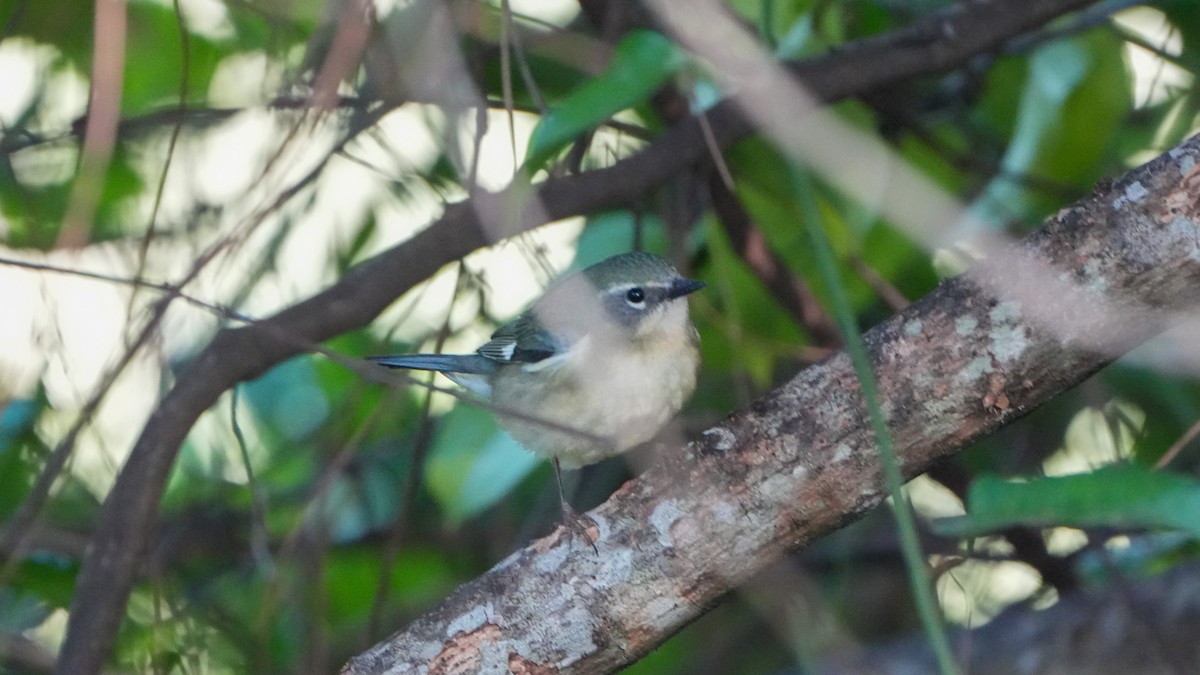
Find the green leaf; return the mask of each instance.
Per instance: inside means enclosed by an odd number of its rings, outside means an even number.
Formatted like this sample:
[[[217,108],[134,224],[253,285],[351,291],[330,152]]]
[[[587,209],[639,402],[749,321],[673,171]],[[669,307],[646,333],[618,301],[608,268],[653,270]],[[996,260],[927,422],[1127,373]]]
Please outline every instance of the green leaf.
[[[17,566],[13,580],[14,588],[19,588],[53,607],[65,608],[70,606],[75,589],[75,581],[78,571],[78,563],[56,555],[36,553]]]
[[[189,101],[203,100],[207,93],[211,79],[228,46],[212,40],[201,34],[189,32],[184,43],[179,31],[179,18],[171,5],[142,1],[128,4],[128,34],[122,92],[122,112],[125,116],[140,114],[160,106],[174,106],[179,104],[180,86],[186,73],[187,97]]]
[[[425,478],[427,486],[451,522],[457,523],[474,516],[491,506],[507,494],[536,467],[540,460],[522,447],[507,434],[498,428],[490,412],[471,405],[459,405],[440,419],[426,467]]]
[[[612,211],[590,215],[576,245],[576,255],[570,269],[582,269],[612,256],[633,250],[637,239],[637,228],[641,228],[640,250],[664,253],[668,248],[665,226],[659,216],[649,213],[639,216],[629,211]]]
[[[1036,50],[1030,58],[1010,141],[1002,162],[1004,172],[989,184],[985,197],[975,207],[990,220],[1002,222],[1015,216],[1034,220],[1059,207],[1064,198],[1060,190],[1048,192],[1025,185],[1018,177],[1031,176],[1077,187],[1081,192],[1104,173],[1105,165],[1100,161],[1114,149],[1116,134],[1122,130],[1132,104],[1132,94],[1119,39],[1107,31],[1094,31],[1071,39],[1052,42]]]
[[[0,405],[0,518],[7,518],[24,502],[40,466],[40,458],[45,450],[37,436],[36,424],[48,406],[44,390],[39,387],[36,395],[27,399],[15,399]]]
[[[32,428],[44,406],[44,401],[37,399],[16,399],[0,405],[0,451],[4,450],[19,437],[29,432]]]
[[[968,494],[968,515],[935,521],[932,528],[941,535],[964,537],[978,536],[1013,525],[1086,527],[1102,525],[1131,528],[1173,529],[1200,540],[1200,482],[1177,474],[1151,471],[1133,464],[1107,466],[1090,473],[1038,479],[1026,482],[1005,480],[994,476],[983,476],[973,484]]]
[[[243,389],[246,401],[259,419],[272,430],[293,442],[306,439],[316,432],[328,418],[330,405],[316,378],[316,373],[311,358],[299,357],[285,362],[273,368],[258,379],[246,384]]]
[[[364,547],[353,547],[333,550],[324,562],[324,580],[328,605],[323,617],[332,625],[351,625],[365,620],[374,605],[378,579],[381,574],[381,557],[377,550]],[[405,547],[397,553],[388,572],[391,576],[389,602],[415,612],[423,609],[453,589],[461,580],[454,573],[455,567],[453,557],[435,549]]]
[[[543,116],[531,135],[525,159],[525,171],[531,175],[549,158],[568,144],[572,139],[603,122],[615,114],[644,101],[685,65],[686,60],[682,52],[664,36],[647,30],[637,30],[624,37],[617,47],[608,70],[579,87],[561,103]]]

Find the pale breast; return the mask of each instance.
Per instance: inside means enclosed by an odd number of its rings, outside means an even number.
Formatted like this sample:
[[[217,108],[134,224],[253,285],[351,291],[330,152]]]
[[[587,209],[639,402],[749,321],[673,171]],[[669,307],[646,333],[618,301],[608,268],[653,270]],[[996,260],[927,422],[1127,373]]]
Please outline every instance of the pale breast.
[[[510,408],[528,415],[589,434],[591,438],[497,411],[498,420],[523,446],[540,455],[559,458],[563,466],[570,468],[593,463],[651,439],[679,410],[695,388],[698,357],[694,334],[685,334],[678,340],[656,341],[651,349],[622,341],[618,344],[602,344],[593,337],[572,349],[569,357],[554,367],[534,371],[512,368],[496,377],[492,400],[499,406]]]

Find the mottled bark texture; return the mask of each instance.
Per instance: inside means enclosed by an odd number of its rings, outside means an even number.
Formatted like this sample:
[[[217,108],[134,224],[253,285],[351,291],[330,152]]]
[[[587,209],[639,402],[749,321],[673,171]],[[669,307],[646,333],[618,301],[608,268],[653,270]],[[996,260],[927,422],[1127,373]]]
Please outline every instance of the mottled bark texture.
[[[782,555],[856,519],[885,499],[880,463],[854,373],[844,352],[799,373],[794,379],[704,433],[703,439],[678,449],[589,514],[597,524],[596,552],[559,530],[511,556],[481,577],[468,583],[412,625],[349,662],[345,673],[607,672],[634,661],[714,604],[723,594]],[[1200,140],[1195,138],[1060,212],[1015,247],[998,253],[968,274],[946,282],[927,297],[865,334],[892,433],[905,474],[912,476],[1080,382],[1122,352],[1164,329],[1200,295]]]

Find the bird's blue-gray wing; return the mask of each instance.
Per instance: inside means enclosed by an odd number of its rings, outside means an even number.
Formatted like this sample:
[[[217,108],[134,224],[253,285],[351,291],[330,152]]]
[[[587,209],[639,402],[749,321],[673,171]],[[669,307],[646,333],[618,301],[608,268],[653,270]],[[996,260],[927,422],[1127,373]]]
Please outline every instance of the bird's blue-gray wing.
[[[535,363],[562,353],[568,346],[563,338],[543,329],[533,315],[527,312],[511,322],[502,326],[492,335],[491,339],[477,350],[476,354],[497,362],[507,364],[526,364]]]
[[[490,376],[496,371],[500,364],[493,360],[477,354],[462,355],[442,354],[409,354],[405,355],[373,356],[366,358],[386,367],[438,371],[456,383],[484,398],[490,398],[491,392]]]
[[[491,377],[501,366],[544,364],[550,359],[563,353],[567,346],[566,341],[543,329],[532,314],[527,312],[511,322],[500,327],[485,344],[473,354],[464,355],[446,354],[418,354],[375,356],[367,358],[385,367],[439,371],[456,383],[485,398],[491,396]]]
[[[366,359],[387,367],[437,371],[447,373],[451,372],[475,374],[489,374],[495,372],[498,365],[494,360],[475,354],[464,355],[442,354],[408,354],[404,355],[370,356]]]

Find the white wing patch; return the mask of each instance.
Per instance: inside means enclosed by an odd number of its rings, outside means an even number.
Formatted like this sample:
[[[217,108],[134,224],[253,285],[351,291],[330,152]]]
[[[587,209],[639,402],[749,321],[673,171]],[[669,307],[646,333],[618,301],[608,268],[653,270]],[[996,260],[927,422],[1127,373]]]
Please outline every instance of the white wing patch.
[[[492,387],[486,376],[478,374],[449,372],[442,372],[446,377],[457,384],[480,396],[485,399],[490,399],[492,391]]]
[[[517,346],[517,341],[513,338],[506,337],[491,340],[478,349],[477,353],[488,358],[498,361],[506,362],[510,362]]]

